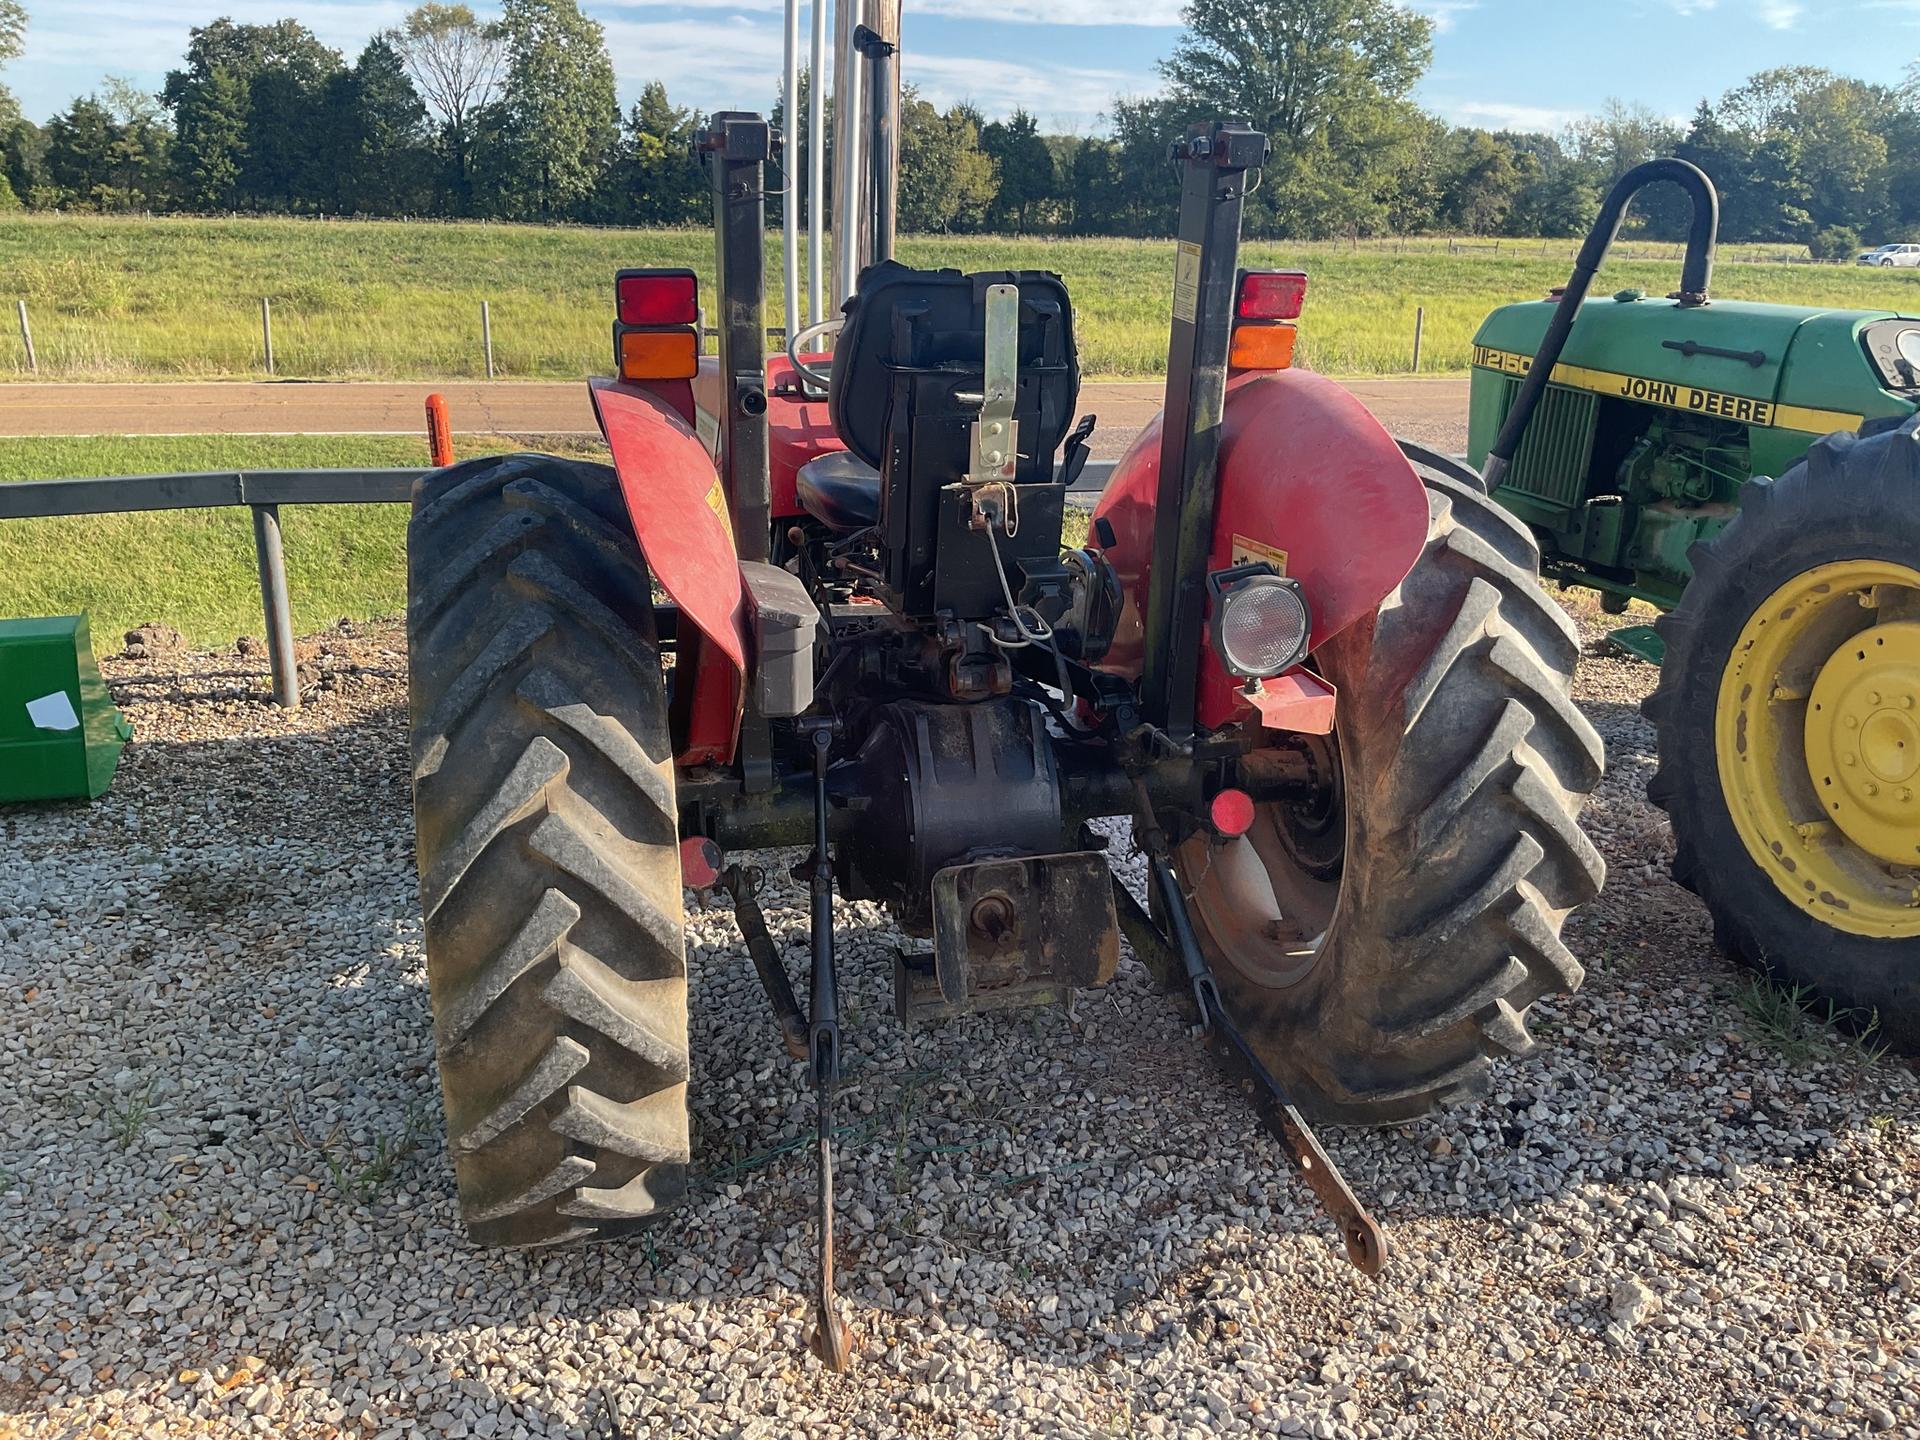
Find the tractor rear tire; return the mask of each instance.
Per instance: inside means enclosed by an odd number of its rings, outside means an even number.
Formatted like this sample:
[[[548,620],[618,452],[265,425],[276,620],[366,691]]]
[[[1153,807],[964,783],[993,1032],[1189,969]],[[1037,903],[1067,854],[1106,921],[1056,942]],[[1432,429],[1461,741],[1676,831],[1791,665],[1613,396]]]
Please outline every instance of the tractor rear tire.
[[[1666,647],[1658,688],[1643,708],[1657,730],[1659,767],[1647,795],[1669,814],[1676,844],[1673,877],[1705,902],[1723,953],[1824,1005],[1835,1020],[1909,1053],[1920,1049],[1920,419],[1857,437],[1845,432],[1824,437],[1777,480],[1755,479],[1741,487],[1739,513],[1725,529],[1688,552],[1693,574],[1676,609],[1656,623]]]
[[[688,1143],[687,987],[672,755],[648,572],[631,536],[614,474],[607,467],[528,454],[479,460],[432,473],[416,488],[409,540],[410,713],[418,864],[440,1077],[462,1216],[477,1243],[519,1247],[588,1238],[655,1215],[684,1196]]]
[[[1246,838],[1215,847],[1203,833],[1177,851],[1190,911],[1232,1016],[1306,1116],[1341,1123],[1396,1123],[1485,1092],[1494,1057],[1523,1055],[1533,1048],[1525,1017],[1536,998],[1577,989],[1584,971],[1558,938],[1567,914],[1599,891],[1605,863],[1576,823],[1579,810],[1603,772],[1603,745],[1569,696],[1579,646],[1572,624],[1539,585],[1536,542],[1469,477],[1408,452],[1428,492],[1429,539],[1409,574],[1376,612],[1316,651],[1313,662],[1339,692],[1335,736],[1315,756],[1338,779],[1315,810],[1263,804]]]

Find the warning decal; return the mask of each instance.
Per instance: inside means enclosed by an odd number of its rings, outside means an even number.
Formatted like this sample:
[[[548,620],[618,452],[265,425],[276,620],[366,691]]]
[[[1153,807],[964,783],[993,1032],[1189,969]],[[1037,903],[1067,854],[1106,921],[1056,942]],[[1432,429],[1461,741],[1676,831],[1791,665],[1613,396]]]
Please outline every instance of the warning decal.
[[[1196,323],[1200,274],[1201,250],[1200,245],[1182,240],[1177,246],[1173,306],[1173,319],[1190,324]]]

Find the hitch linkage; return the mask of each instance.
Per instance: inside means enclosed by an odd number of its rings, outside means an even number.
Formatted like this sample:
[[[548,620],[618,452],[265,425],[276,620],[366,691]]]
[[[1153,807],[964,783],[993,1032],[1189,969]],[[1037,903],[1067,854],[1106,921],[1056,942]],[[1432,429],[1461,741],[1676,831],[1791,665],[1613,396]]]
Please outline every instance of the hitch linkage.
[[[1168,929],[1196,1007],[1195,1033],[1222,1066],[1250,1092],[1262,1119],[1338,1227],[1350,1261],[1369,1276],[1381,1273],[1388,1255],[1385,1233],[1360,1202],[1275,1077],[1230,1018],[1222,1002],[1219,987],[1192,928],[1166,836],[1155,817],[1144,783],[1136,776],[1133,786],[1137,810],[1136,829]]]
[[[817,1208],[819,1267],[815,1300],[815,1327],[809,1342],[810,1349],[831,1371],[846,1371],[851,1359],[852,1335],[837,1310],[834,1294],[833,1096],[841,1074],[838,991],[833,932],[833,870],[828,838],[827,769],[833,735],[830,723],[811,728],[814,768],[815,831],[814,850],[807,867],[811,902],[811,1000],[807,1031],[809,1071],[817,1099]]]

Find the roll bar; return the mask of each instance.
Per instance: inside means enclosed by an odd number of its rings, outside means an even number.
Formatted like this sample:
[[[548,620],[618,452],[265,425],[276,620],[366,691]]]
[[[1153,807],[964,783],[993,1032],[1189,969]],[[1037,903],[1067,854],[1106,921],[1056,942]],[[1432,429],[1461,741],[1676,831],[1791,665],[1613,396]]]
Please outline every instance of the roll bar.
[[[1684,188],[1693,204],[1680,290],[1671,297],[1687,308],[1708,305],[1718,226],[1718,199],[1710,178],[1695,165],[1675,158],[1663,158],[1641,164],[1625,174],[1611,189],[1578,255],[1574,269],[1516,399],[1490,451],[1483,474],[1489,492],[1499,486],[1556,366],[1590,285],[1620,229],[1629,203],[1642,188],[1668,180]]]

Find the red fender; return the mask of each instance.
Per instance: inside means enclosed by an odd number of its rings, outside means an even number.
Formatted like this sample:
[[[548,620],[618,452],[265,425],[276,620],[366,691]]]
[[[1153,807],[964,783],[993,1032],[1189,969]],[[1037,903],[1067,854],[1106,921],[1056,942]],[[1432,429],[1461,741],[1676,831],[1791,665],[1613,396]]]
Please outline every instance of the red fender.
[[[1241,373],[1229,381],[1222,428],[1216,519],[1209,570],[1262,559],[1299,581],[1312,612],[1314,649],[1379,607],[1410,570],[1426,542],[1429,512],[1423,486],[1393,439],[1352,393],[1311,371]],[[1125,597],[1121,619],[1103,668],[1135,678],[1143,666],[1144,623],[1160,463],[1161,417],[1154,418],[1118,463],[1094,513],[1111,526],[1114,542],[1104,552],[1120,574]],[[1232,725],[1248,716],[1252,704],[1209,648],[1201,662],[1196,717],[1208,729]]]
[[[723,490],[712,460],[692,425],[673,403],[635,385],[596,378],[589,385],[600,427],[608,442],[633,529],[653,579],[680,608],[681,622],[676,670],[674,730],[680,764],[725,763],[733,756],[742,709],[746,624],[741,576]]]

